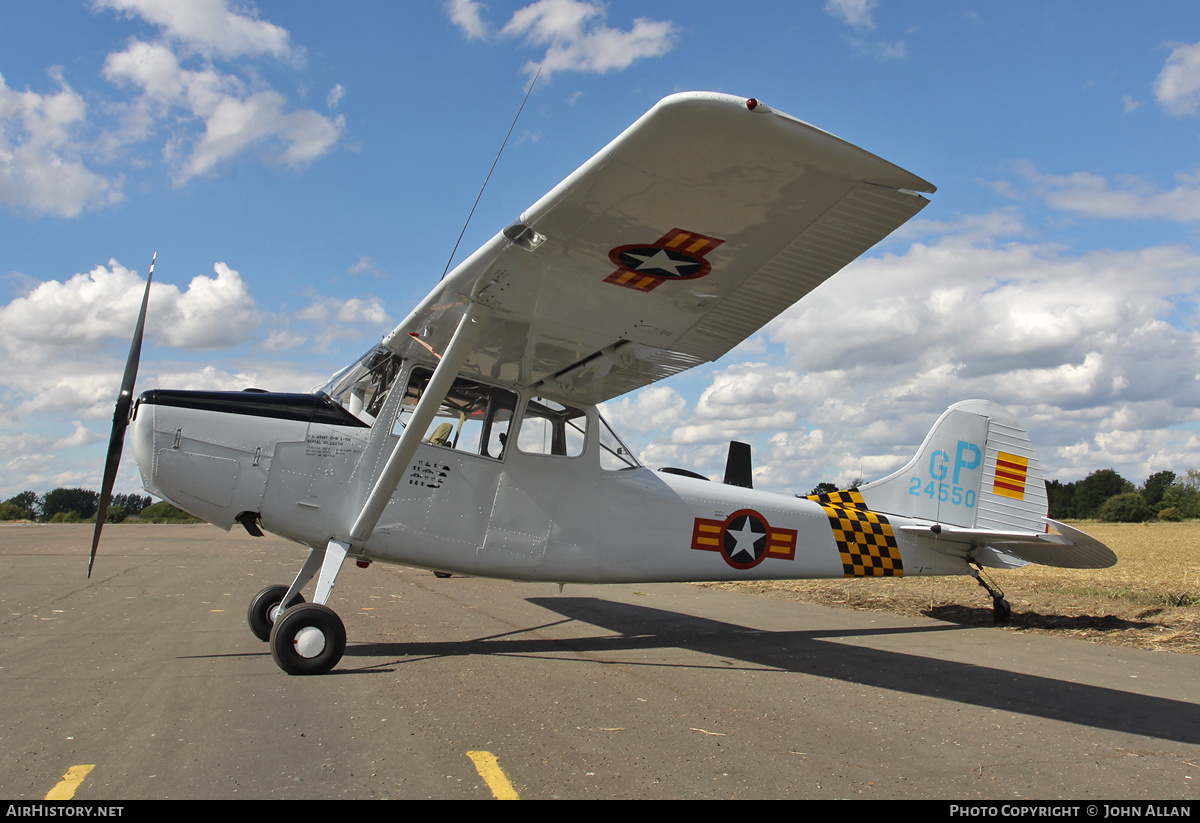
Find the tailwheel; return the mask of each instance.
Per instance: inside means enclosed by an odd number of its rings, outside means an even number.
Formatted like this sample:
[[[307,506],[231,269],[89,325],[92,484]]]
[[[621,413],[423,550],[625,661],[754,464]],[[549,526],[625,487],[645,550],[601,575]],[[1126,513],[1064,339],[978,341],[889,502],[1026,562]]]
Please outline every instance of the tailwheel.
[[[273,658],[281,669],[290,674],[302,675],[321,674],[328,672],[338,663],[344,652],[346,644],[346,633],[342,621],[334,611],[323,605],[303,603],[290,608],[279,617],[271,631],[270,644]]]
[[[1010,622],[1011,618],[1011,606],[1005,598],[1002,596],[993,600],[993,615],[994,623],[998,625],[1004,625]]]
[[[971,573],[978,584],[986,590],[993,600],[993,620],[996,625],[1004,625],[1010,622],[1012,613],[1011,606],[998,586],[989,583],[984,579],[981,568],[977,563]]]
[[[281,603],[289,588],[283,585],[273,585],[265,588],[255,595],[250,602],[247,613],[247,622],[253,634],[259,639],[265,642],[269,640],[271,631],[274,623],[286,608],[305,602],[303,596],[297,593],[285,608]]]

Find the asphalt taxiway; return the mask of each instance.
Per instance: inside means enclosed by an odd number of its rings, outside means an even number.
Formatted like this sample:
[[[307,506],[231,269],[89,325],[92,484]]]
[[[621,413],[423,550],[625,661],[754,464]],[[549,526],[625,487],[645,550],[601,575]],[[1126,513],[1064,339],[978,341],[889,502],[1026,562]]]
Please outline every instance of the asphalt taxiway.
[[[873,613],[857,613],[684,585],[558,586],[463,578],[437,579],[430,571],[378,565],[344,568],[330,604],[344,618],[349,638],[347,653],[332,674],[289,678],[244,623],[247,602],[263,585],[290,581],[306,553],[304,547],[207,526],[107,526],[91,581],[85,577],[91,526],[0,525],[0,679],[2,690],[0,797],[40,801],[72,766],[94,765],[74,791],[79,800],[162,798],[489,798],[497,792],[476,755],[487,753],[522,798],[711,798],[1197,799],[1200,788],[1200,658]]]

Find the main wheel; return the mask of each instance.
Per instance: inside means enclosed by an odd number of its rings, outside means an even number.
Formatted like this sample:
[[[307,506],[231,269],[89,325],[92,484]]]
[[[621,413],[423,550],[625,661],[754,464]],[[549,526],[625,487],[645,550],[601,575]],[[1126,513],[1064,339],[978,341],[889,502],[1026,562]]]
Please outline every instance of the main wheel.
[[[344,625],[336,613],[324,605],[303,603],[290,608],[279,617],[270,633],[270,644],[273,658],[279,667],[287,673],[300,675],[321,674],[329,671],[338,663],[347,645]]]
[[[257,638],[265,642],[269,640],[272,627],[281,612],[286,609],[280,605],[289,587],[281,585],[273,585],[265,588],[253,597],[248,607],[247,620],[250,629]],[[288,607],[305,602],[303,596],[298,593],[288,604]]]

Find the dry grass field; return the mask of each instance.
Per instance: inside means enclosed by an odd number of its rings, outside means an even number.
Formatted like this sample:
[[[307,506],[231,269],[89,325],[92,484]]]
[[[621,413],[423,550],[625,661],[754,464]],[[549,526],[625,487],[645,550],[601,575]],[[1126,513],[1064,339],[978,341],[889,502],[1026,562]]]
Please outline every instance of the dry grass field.
[[[1118,565],[1106,570],[1062,570],[1033,564],[1011,572],[985,570],[1011,603],[1014,615],[1004,630],[1047,633],[1151,650],[1200,654],[1200,522],[1129,524],[1085,522],[1076,525],[1111,547],[1119,557]],[[772,581],[703,585],[752,591],[766,595],[863,610],[888,611],[912,616],[921,615],[969,625],[992,625],[991,599],[970,577],[914,577],[810,581]]]

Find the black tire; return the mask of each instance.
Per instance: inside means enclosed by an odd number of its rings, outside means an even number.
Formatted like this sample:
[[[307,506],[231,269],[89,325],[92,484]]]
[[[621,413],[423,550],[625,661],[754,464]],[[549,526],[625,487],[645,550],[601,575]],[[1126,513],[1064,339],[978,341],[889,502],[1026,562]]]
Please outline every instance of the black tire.
[[[265,588],[256,594],[250,602],[247,613],[247,622],[253,634],[259,639],[265,642],[269,640],[273,624],[272,613],[274,609],[280,605],[289,587],[281,585],[273,585]],[[293,606],[304,602],[303,596],[298,593],[287,606]]]
[[[323,674],[329,671],[340,661],[346,647],[346,633],[342,621],[334,611],[323,605],[303,603],[290,608],[282,614],[273,627],[270,637],[272,656],[279,667],[288,674],[301,675]]]

